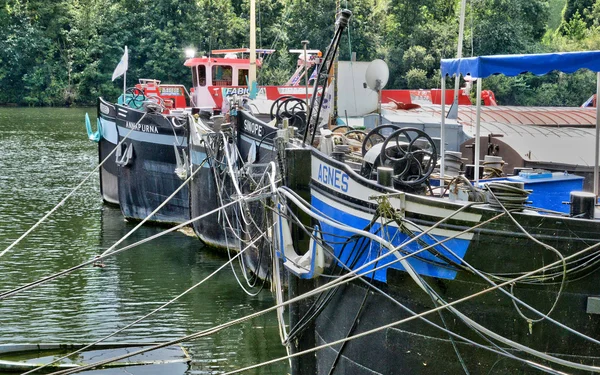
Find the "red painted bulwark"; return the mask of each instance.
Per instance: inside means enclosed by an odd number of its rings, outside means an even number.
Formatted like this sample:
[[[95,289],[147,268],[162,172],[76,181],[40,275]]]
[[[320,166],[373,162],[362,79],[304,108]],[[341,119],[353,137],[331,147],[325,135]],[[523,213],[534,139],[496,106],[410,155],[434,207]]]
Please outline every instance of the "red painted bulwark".
[[[382,103],[387,103],[392,102],[408,104],[410,103],[423,104],[434,104],[441,105],[441,89],[435,89],[405,90],[397,90],[391,89],[389,90],[382,90],[381,94],[382,98]],[[459,90],[459,105],[472,105],[469,96],[465,95],[464,90]],[[453,103],[454,90],[448,89],[446,93],[445,101],[448,106]]]

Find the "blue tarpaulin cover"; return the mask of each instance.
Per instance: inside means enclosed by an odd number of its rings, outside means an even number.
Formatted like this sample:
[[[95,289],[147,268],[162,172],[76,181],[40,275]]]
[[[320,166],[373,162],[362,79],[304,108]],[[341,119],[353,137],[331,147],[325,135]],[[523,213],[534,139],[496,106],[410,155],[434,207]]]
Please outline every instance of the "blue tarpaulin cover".
[[[484,78],[496,74],[502,74],[508,76],[515,76],[526,72],[530,72],[536,75],[543,75],[555,70],[567,73],[572,73],[580,69],[585,68],[595,72],[600,72],[600,51],[586,51],[584,52],[550,53],[544,54],[483,56],[458,59],[442,59],[441,64],[441,70],[443,75],[451,75],[460,74],[464,76],[469,75],[474,78]]]

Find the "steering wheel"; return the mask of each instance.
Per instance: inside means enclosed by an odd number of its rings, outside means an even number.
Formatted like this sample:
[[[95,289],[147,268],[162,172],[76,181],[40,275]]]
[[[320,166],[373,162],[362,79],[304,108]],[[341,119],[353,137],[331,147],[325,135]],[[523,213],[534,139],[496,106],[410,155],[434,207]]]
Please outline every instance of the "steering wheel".
[[[272,121],[276,116],[278,121],[279,121],[281,117],[280,118],[279,112],[282,102],[293,97],[289,96],[282,96],[275,100],[272,105],[270,109],[270,117]]]
[[[143,92],[143,91],[135,87],[131,87],[126,90],[126,94],[130,94],[131,98],[127,99],[126,95],[124,99],[124,104],[131,107],[132,102],[136,108],[137,108],[141,107],[143,103],[146,99],[146,97]]]
[[[305,101],[301,99],[293,97],[289,97],[281,102],[277,110],[275,115],[278,121],[282,119],[289,119],[289,125],[292,126],[297,127],[299,132],[303,134],[306,121],[306,114],[307,106]]]
[[[281,107],[283,107],[283,111],[282,115],[285,114],[293,114],[297,112],[306,112],[307,106],[306,102],[302,99],[293,97],[286,99],[281,103]],[[290,104],[291,103],[295,103],[291,108],[287,108]]]
[[[413,128],[403,128],[395,131],[384,141],[380,156],[380,161],[381,165],[391,166],[394,170],[393,175],[393,180],[398,183],[405,186],[418,185],[426,181],[433,171],[436,165],[437,159],[437,150],[435,144],[429,135],[419,129]]]
[[[372,147],[377,144],[385,141],[387,137],[382,131],[386,129],[391,129],[392,132],[400,129],[400,125],[389,124],[385,124],[376,127],[369,131],[364,139],[362,146],[362,156],[364,157],[367,151]]]

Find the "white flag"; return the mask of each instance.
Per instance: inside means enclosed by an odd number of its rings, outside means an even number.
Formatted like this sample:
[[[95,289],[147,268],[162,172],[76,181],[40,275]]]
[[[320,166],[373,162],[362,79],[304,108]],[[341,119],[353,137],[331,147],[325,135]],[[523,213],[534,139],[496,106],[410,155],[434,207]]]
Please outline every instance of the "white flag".
[[[328,123],[333,107],[333,98],[334,84],[327,84],[327,86],[323,95],[324,95],[323,103],[321,108],[319,126],[323,125]],[[317,98],[318,103],[319,98]]]
[[[117,78],[122,75],[127,71],[128,67],[128,50],[126,45],[125,47],[125,51],[120,61],[114,71],[112,77],[112,81],[113,81]]]

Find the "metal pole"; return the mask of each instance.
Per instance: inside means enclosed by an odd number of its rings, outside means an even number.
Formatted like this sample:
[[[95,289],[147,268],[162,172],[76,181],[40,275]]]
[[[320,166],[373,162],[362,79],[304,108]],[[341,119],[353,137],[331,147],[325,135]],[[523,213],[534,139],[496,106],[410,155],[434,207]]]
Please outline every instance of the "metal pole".
[[[480,151],[480,125],[481,103],[482,79],[478,77],[477,80],[477,92],[476,115],[476,123],[475,146],[475,155],[474,159],[475,169],[474,173],[475,179],[476,186],[479,182],[480,175],[479,177]]]
[[[127,69],[126,68],[124,74],[123,91],[123,104],[127,103],[126,102],[126,70],[127,72],[128,66],[128,55],[127,46],[125,46],[125,54],[127,58],[127,63],[126,61],[127,67]]]
[[[333,100],[333,110],[330,114],[330,119],[334,118],[333,119],[333,125],[335,126],[337,120],[338,112],[338,87],[337,83],[338,77],[338,69],[339,53],[339,49],[335,51],[334,59],[333,74],[333,80],[332,84],[334,84],[333,91],[334,91]],[[341,0],[336,0],[336,12],[335,16],[336,21],[341,12]]]
[[[594,181],[594,193],[598,198],[598,182],[599,172],[600,136],[600,107],[599,103],[600,93],[600,71],[597,74],[597,81],[596,104],[596,131],[595,154]]]
[[[440,164],[440,185],[441,189],[440,191],[440,195],[443,194],[444,189],[445,185],[445,161],[444,157],[445,151],[445,137],[446,139],[445,130],[445,100],[446,95],[445,74],[442,74],[441,83],[441,116],[440,139],[440,155],[441,159]]]
[[[308,115],[309,111],[309,80],[308,69],[308,65],[307,58],[308,60],[307,50],[307,46],[310,42],[308,40],[304,40],[300,43],[302,43],[304,52],[304,72],[305,80],[306,98],[306,102],[307,108],[306,112]]]
[[[249,79],[249,88],[252,89],[253,85],[256,80],[256,27],[255,16],[256,0],[251,0],[250,3],[250,56]]]
[[[461,4],[459,22],[459,30],[457,50],[457,54],[456,58],[458,59],[462,58],[462,51],[464,35],[464,20],[465,16],[466,0],[461,0]],[[458,93],[460,80],[460,76],[458,73],[455,80],[454,95],[454,105],[458,105]]]

